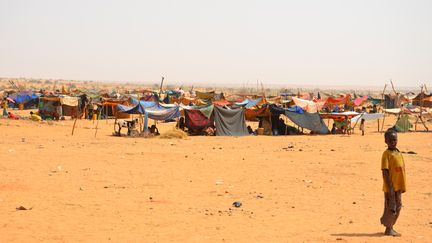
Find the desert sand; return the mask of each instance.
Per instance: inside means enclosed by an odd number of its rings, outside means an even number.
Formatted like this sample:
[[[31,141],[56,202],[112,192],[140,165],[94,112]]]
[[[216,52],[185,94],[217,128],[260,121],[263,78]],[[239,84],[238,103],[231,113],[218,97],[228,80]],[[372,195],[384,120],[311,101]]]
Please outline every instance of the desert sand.
[[[405,154],[408,190],[403,196],[403,208],[395,229],[402,234],[401,238],[382,237],[383,228],[379,222],[383,207],[382,178],[380,168],[381,153],[386,149],[382,133],[376,132],[377,123],[366,123],[366,136],[361,136],[358,130],[352,135],[253,136],[243,137],[189,137],[185,139],[133,138],[112,136],[114,120],[101,120],[95,137],[96,122],[78,119],[75,135],[71,136],[72,120],[51,123],[0,119],[0,242],[241,242],[389,242],[432,242],[432,178],[430,174],[432,167],[432,133],[420,132],[399,134],[399,149],[406,152],[413,151],[418,154]],[[172,128],[174,123],[158,124],[162,133]],[[236,208],[231,205],[239,200],[243,206]],[[387,118],[386,127],[395,121]],[[21,206],[29,210],[16,210]]]

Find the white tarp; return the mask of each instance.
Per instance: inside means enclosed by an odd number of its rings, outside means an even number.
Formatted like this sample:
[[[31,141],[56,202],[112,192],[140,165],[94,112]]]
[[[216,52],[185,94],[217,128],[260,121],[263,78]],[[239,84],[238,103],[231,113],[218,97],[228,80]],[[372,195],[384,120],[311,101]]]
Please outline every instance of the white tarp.
[[[374,120],[382,118],[384,115],[384,113],[363,113],[359,115],[352,118],[351,121],[352,122],[356,122],[361,119],[365,119],[365,121]]]
[[[62,96],[60,98],[60,102],[62,105],[73,106],[78,106],[79,104],[78,99],[79,99],[78,97]]]

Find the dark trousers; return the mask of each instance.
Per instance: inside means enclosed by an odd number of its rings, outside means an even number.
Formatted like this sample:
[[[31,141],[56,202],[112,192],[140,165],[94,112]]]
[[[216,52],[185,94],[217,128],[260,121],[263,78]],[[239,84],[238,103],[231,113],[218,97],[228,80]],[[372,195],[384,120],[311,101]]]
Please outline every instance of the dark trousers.
[[[401,192],[397,191],[394,195],[394,200],[395,204],[393,208],[392,209],[391,201],[391,197],[390,193],[384,193],[384,211],[382,216],[380,220],[381,220],[381,224],[388,228],[392,228],[393,226],[396,222],[399,216],[401,208],[402,208]]]

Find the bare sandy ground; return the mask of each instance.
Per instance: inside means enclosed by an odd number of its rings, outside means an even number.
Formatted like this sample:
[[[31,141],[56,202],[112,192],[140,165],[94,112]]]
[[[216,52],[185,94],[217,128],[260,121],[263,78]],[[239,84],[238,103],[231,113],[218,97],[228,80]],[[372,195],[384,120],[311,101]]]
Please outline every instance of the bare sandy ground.
[[[78,120],[75,136],[71,136],[72,121],[55,122],[51,124],[0,119],[0,242],[225,242],[387,242],[390,238],[382,236],[383,228],[379,222],[383,207],[383,198],[380,159],[385,147],[382,133],[376,133],[376,123],[367,123],[367,136],[361,137],[358,131],[353,135],[257,137],[190,137],[186,140],[150,138],[111,137],[113,121],[100,121],[98,135],[94,138],[95,124],[91,121]],[[403,196],[403,209],[395,229],[402,233],[402,238],[391,238],[391,242],[432,242],[432,133],[417,133],[399,134],[399,147],[401,151],[416,151],[415,155],[405,154],[408,190]],[[159,125],[162,132],[172,128],[173,123]],[[231,206],[234,201],[243,202],[240,208]],[[32,210],[16,210],[19,205]]]

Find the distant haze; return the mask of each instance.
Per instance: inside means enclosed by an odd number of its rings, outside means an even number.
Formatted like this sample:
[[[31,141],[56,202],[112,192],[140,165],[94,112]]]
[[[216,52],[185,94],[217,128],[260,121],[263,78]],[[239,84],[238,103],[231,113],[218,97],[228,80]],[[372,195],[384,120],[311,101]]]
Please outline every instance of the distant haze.
[[[430,86],[432,79],[432,1],[428,0],[351,0],[309,0],[254,1],[250,0],[212,1],[199,0],[165,1],[48,0],[0,0],[0,77],[50,78],[142,82],[159,82],[162,75],[172,83],[223,84],[241,85],[247,83],[252,87],[257,81],[274,85],[317,85],[380,86],[392,78],[397,85],[417,87],[423,83]]]

